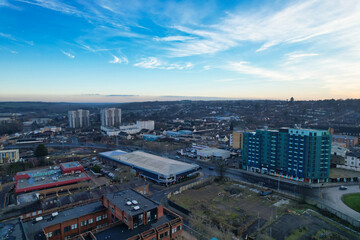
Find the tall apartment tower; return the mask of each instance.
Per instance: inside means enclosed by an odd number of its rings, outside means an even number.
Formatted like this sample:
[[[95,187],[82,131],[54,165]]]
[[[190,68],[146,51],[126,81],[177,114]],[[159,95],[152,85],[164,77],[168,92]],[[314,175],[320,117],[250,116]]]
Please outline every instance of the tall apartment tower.
[[[119,127],[121,124],[121,109],[119,108],[105,108],[107,109],[103,109],[100,111],[101,119],[101,126],[108,127]]]
[[[90,115],[88,110],[85,110],[79,109],[75,111],[69,111],[68,114],[69,124],[70,128],[81,128],[88,127],[90,124],[89,115]]]
[[[331,136],[327,130],[293,129],[283,128],[279,130],[257,130],[254,132],[243,132],[243,168],[250,171],[273,174],[301,181],[325,181],[329,178],[330,168],[331,144]]]

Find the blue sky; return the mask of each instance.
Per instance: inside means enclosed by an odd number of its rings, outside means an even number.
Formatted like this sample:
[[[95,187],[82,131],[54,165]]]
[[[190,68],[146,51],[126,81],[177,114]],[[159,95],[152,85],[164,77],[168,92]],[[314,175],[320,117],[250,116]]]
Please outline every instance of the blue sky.
[[[233,99],[288,99],[292,96],[296,99],[350,98],[360,98],[360,0],[348,0],[254,1],[147,1],[79,0],[66,1],[56,0],[0,0],[0,101],[40,100],[45,101],[112,102],[155,100],[228,98]]]

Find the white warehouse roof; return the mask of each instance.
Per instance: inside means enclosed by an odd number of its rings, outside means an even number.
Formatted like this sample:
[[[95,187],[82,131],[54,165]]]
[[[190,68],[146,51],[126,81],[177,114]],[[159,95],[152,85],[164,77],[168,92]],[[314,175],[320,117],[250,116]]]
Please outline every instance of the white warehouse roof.
[[[99,153],[102,155],[129,166],[138,168],[143,170],[162,175],[167,176],[180,174],[198,168],[199,166],[195,164],[190,164],[179,161],[174,160],[147,153],[140,151],[135,151],[130,153],[124,154],[119,151],[116,155],[113,150],[112,152]]]

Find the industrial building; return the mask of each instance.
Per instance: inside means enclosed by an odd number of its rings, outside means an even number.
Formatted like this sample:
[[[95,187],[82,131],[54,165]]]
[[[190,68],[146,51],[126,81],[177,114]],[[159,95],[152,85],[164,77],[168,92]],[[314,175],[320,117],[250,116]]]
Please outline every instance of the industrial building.
[[[125,165],[130,167],[136,171],[138,175],[152,180],[158,183],[168,184],[177,182],[186,177],[196,172],[199,166],[195,164],[190,164],[166,158],[143,152],[137,151],[131,153],[127,153],[119,150],[115,151],[105,152],[99,154],[102,160],[109,162],[113,164]]]
[[[244,132],[243,157],[243,169],[251,171],[271,174],[284,177],[295,180],[302,181],[318,182],[328,181],[330,170],[331,136],[328,131],[322,130],[298,129],[281,128],[280,130],[270,130],[264,129],[253,132]]]
[[[213,160],[222,160],[226,159],[230,157],[230,151],[225,150],[216,148],[203,148],[205,149],[200,149],[196,151],[197,153],[197,159],[200,160],[206,161]]]
[[[90,114],[88,110],[85,110],[79,109],[75,111],[68,111],[69,127],[72,128],[82,128],[87,127],[90,125],[90,121],[89,118]]]
[[[0,164],[4,164],[18,162],[19,160],[19,149],[10,149],[8,150],[0,150]]]
[[[76,189],[87,188],[91,179],[85,172],[84,168],[77,162],[71,162],[67,163],[63,163],[59,166],[55,166],[33,170],[19,172],[14,176],[15,182],[15,193],[17,194],[33,192],[37,192],[40,198],[46,198],[47,195],[58,194]]]
[[[23,240],[28,239],[50,240],[85,239],[101,240],[106,239],[133,240],[144,240],[157,239],[168,240],[173,239],[181,234],[183,226],[182,218],[178,215],[163,207],[162,205],[131,189],[121,191],[103,195],[101,199],[92,200],[81,205],[74,205],[69,208],[58,211],[45,211],[35,217],[31,216],[24,218],[15,219],[5,222],[0,225],[0,233],[4,233],[11,239]],[[11,230],[17,228],[16,232]]]
[[[101,122],[101,126],[108,127],[119,127],[121,124],[121,118],[122,120],[121,113],[121,109],[119,108],[107,108],[105,109],[101,109],[100,114]]]

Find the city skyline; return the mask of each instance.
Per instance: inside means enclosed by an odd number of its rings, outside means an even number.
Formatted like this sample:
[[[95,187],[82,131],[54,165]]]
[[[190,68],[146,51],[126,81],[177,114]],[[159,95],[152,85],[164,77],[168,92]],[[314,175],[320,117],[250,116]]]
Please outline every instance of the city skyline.
[[[73,1],[65,3],[57,0],[20,0],[14,1],[0,0],[0,59],[1,63],[0,82],[0,101],[57,101],[80,102],[120,102],[193,99],[205,100],[218,99],[287,99],[291,97],[302,100],[332,98],[360,98],[360,1],[354,1],[221,1],[131,1],[131,5],[124,1]]]

